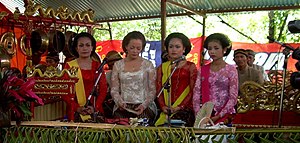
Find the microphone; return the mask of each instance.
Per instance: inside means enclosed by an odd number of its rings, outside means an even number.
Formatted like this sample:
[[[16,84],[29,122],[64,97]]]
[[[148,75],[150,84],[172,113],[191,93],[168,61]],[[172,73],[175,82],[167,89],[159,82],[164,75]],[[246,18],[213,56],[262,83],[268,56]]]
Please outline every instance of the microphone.
[[[104,65],[108,62],[108,58],[106,57],[105,57],[102,62],[98,69],[97,69],[96,73],[97,73],[101,70],[103,69]]]
[[[185,60],[185,56],[183,55],[181,56],[175,60],[170,63],[173,64],[174,64],[179,62],[183,60]]]
[[[266,37],[271,41],[281,45],[282,46],[287,48],[293,51],[295,51],[295,48],[292,47],[288,45],[275,40],[275,39],[269,36]]]

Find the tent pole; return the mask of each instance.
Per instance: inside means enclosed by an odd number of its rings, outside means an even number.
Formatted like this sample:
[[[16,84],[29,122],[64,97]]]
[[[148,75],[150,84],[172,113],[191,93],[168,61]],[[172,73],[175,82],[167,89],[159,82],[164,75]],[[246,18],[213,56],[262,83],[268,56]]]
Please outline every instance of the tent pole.
[[[201,17],[206,17],[206,14],[203,12],[196,11],[184,5],[174,1],[170,0],[166,0],[166,2],[170,3],[183,9],[190,12],[195,14],[198,15],[203,16]]]
[[[203,26],[202,30],[202,34],[201,39],[202,37],[201,47],[199,48],[200,52],[198,52],[202,55],[199,56],[200,58],[199,62],[201,63],[199,65],[201,66],[205,64],[204,61],[204,54],[205,56],[204,52],[204,48],[203,48],[205,37],[205,35],[206,31],[205,33],[206,29],[206,17],[207,16],[203,17],[203,22],[202,26]]]
[[[166,13],[167,15],[166,10],[166,0],[161,0],[161,50],[163,50],[161,51],[166,50],[164,46],[164,43],[166,35]]]

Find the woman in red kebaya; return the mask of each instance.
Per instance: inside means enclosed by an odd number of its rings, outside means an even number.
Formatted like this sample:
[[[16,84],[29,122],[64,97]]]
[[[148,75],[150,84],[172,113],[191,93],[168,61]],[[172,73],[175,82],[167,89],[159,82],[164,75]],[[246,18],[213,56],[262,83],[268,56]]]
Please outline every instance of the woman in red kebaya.
[[[193,111],[192,100],[193,90],[197,74],[197,70],[195,64],[191,62],[184,60],[178,61],[178,67],[175,71],[171,78],[170,83],[171,87],[170,91],[171,99],[171,106],[169,109],[168,102],[168,91],[164,90],[158,99],[160,110],[161,108],[161,113],[158,119],[155,124],[157,126],[164,124],[167,120],[168,110],[170,110],[172,115],[171,119],[179,119],[186,122],[185,126],[192,126],[194,122],[194,115]],[[169,61],[165,62],[157,68],[157,79],[156,83],[157,93],[158,94],[166,80],[175,66],[177,64],[172,64],[172,61],[178,59],[184,55],[186,55],[190,52],[191,48],[191,43],[189,39],[184,34],[180,33],[171,33],[166,39],[164,44],[168,53]]]
[[[94,38],[91,34],[84,32],[77,34],[74,40],[72,47],[72,52],[76,59],[69,62],[68,61],[64,68],[78,67],[78,77],[79,79],[75,86],[76,96],[76,104],[74,104],[72,108],[79,114],[78,120],[84,121],[91,118],[91,114],[95,112],[104,113],[102,105],[106,96],[107,90],[107,84],[105,74],[103,70],[95,93],[96,97],[95,109],[93,108],[95,96],[92,96],[91,101],[89,105],[85,106],[88,100],[88,97],[94,85],[95,81],[98,77],[97,71],[100,63],[92,59],[91,57],[95,52],[96,46],[96,42]]]

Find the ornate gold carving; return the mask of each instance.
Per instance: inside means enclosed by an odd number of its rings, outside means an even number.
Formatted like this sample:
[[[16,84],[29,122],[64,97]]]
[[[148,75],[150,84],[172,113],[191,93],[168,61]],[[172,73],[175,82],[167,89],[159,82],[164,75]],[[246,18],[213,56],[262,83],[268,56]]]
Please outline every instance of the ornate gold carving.
[[[46,71],[44,73],[39,69],[34,69],[36,68],[30,69],[32,68],[27,67],[27,69],[26,69],[28,77],[32,77],[36,76],[43,77],[51,78],[56,77],[61,77],[65,74],[67,74],[69,78],[77,78],[77,76],[78,68],[76,67],[72,67],[69,69],[64,69],[60,72],[59,72],[53,67],[47,67]]]
[[[51,82],[50,82],[46,84],[40,84],[42,83],[38,84],[35,84],[34,87],[35,89],[39,89],[50,90],[48,89],[55,90],[68,89],[68,85],[66,84],[51,84]]]
[[[15,55],[16,51],[17,40],[13,32],[8,32],[4,33],[1,37],[0,42],[0,44],[3,44],[3,46],[9,55],[11,57]]]
[[[244,113],[251,110],[269,110],[273,111],[275,110],[279,110],[280,97],[283,83],[282,84],[283,79],[282,72],[280,72],[270,71],[269,76],[271,80],[270,82],[266,82],[262,85],[260,85],[254,82],[250,81],[245,82],[241,87],[241,95],[243,95],[238,98],[238,113]],[[300,92],[298,89],[294,89],[290,84],[290,74],[293,72],[287,72],[286,81],[284,90],[283,109],[285,111],[293,111],[299,113],[300,113]]]
[[[54,95],[59,95],[57,92],[56,94],[47,98],[44,98],[44,102],[45,101],[49,100],[47,101],[52,100],[60,100],[61,98],[61,96],[56,96]],[[65,95],[66,95],[66,93],[62,93]]]
[[[10,15],[5,11],[1,11],[0,14],[0,19],[1,21],[4,17]]]
[[[20,13],[20,9],[19,11],[18,7],[16,7],[13,15],[14,18],[17,22],[19,19]]]
[[[39,14],[41,17],[48,18],[55,18],[55,20],[58,16],[61,20],[69,20],[78,21],[94,22],[93,19],[94,15],[94,11],[91,9],[85,10],[87,11],[79,12],[78,11],[70,12],[70,11],[67,7],[63,6],[61,6],[56,10],[55,11],[52,7],[48,7],[45,11],[43,8],[41,5],[42,4],[34,4],[32,0],[28,0],[27,6],[26,4],[25,6],[25,10],[24,14],[27,16],[32,16],[37,12],[39,12]]]
[[[43,95],[47,94],[50,95],[48,94],[53,95],[68,95],[68,93],[64,92],[55,92],[49,91],[51,92],[43,91],[36,91],[35,93],[38,95]]]
[[[39,82],[60,82],[64,83],[71,82],[71,83],[76,81],[73,79],[66,79],[68,80],[64,79],[52,79],[48,78],[50,79],[37,79],[34,81]]]

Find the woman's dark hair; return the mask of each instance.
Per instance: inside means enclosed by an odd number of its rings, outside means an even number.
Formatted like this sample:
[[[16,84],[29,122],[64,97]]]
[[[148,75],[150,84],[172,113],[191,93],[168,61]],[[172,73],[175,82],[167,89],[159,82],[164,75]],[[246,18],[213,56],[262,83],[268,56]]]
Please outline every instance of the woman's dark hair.
[[[141,32],[137,31],[133,31],[129,33],[123,38],[122,44],[122,48],[125,53],[127,53],[126,46],[129,44],[130,40],[134,39],[138,39],[142,41],[142,50],[144,50],[146,44],[146,40],[145,37]]]
[[[161,57],[162,63],[166,62],[170,59],[168,59],[168,54],[166,50],[164,50],[163,52],[162,50]]]
[[[165,40],[164,45],[167,51],[168,51],[168,47],[171,39],[176,38],[181,39],[184,49],[185,47],[185,51],[184,55],[187,55],[191,50],[191,43],[188,37],[186,36],[182,33],[174,32],[176,33],[173,33],[169,34]]]
[[[73,57],[74,55],[77,59],[79,56],[79,55],[77,51],[76,52],[76,48],[78,44],[78,39],[84,37],[86,37],[90,39],[91,40],[92,48],[93,46],[92,52],[90,56],[93,56],[91,55],[95,54],[96,46],[96,41],[94,37],[89,33],[85,32],[81,32],[83,33],[80,33],[76,35],[72,44],[71,53],[72,51]]]
[[[219,41],[221,43],[222,49],[228,48],[227,49],[224,55],[225,56],[227,56],[230,52],[232,48],[232,44],[230,39],[229,39],[227,35],[220,33],[215,33],[210,35],[205,39],[204,44],[204,48],[208,49],[206,48],[208,48],[208,43],[212,41]]]

